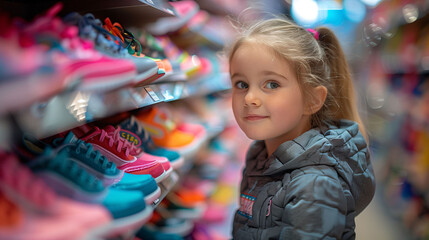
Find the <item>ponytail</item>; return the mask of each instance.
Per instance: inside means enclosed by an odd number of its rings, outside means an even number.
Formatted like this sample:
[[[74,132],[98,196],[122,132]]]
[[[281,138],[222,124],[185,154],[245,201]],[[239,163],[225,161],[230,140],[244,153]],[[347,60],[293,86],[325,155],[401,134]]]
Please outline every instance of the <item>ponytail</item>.
[[[342,119],[346,119],[354,121],[358,123],[359,129],[366,140],[368,141],[367,133],[358,112],[357,104],[355,96],[355,90],[347,61],[341,46],[335,34],[329,29],[325,27],[320,27],[316,29],[319,34],[319,43],[325,53],[325,60],[329,67],[329,76],[332,86],[333,91],[331,92],[334,104],[327,104],[328,108],[327,111],[331,113],[333,118],[337,120]]]

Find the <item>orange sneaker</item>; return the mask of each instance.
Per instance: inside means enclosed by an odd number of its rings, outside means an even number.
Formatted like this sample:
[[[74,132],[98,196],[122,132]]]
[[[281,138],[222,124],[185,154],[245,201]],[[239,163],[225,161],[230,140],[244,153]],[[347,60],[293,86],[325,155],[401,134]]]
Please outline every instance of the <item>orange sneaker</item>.
[[[149,133],[155,145],[166,148],[180,150],[181,148],[185,148],[192,144],[195,138],[192,134],[186,133],[182,131],[177,128],[175,123],[171,120],[164,111],[157,107],[153,107],[147,111],[144,111],[139,114],[135,116]]]
[[[0,228],[13,228],[21,224],[22,222],[22,213],[20,208],[16,205],[9,199],[8,199],[6,195],[1,192],[0,193]]]

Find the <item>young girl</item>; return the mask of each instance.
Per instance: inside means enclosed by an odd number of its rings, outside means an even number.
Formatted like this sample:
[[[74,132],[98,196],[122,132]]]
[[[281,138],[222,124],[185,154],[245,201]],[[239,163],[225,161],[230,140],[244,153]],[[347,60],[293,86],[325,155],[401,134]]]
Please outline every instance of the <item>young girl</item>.
[[[232,105],[235,118],[239,126],[249,138],[255,140],[248,151],[241,184],[240,207],[235,214],[233,226],[233,239],[355,239],[355,218],[371,201],[375,188],[374,176],[370,160],[365,131],[357,110],[352,81],[344,54],[337,39],[332,31],[323,27],[307,30],[285,19],[272,19],[260,22],[250,27],[233,45],[230,54],[230,70],[232,85]]]

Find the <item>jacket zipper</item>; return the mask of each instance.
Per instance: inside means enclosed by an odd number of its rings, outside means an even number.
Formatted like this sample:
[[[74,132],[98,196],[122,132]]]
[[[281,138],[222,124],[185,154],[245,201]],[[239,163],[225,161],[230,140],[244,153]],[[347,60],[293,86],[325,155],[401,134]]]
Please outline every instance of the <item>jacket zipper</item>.
[[[273,196],[271,196],[265,200],[262,207],[261,208],[259,216],[260,222],[260,224],[259,224],[262,228],[266,228],[268,218],[271,213],[271,208],[272,200]]]

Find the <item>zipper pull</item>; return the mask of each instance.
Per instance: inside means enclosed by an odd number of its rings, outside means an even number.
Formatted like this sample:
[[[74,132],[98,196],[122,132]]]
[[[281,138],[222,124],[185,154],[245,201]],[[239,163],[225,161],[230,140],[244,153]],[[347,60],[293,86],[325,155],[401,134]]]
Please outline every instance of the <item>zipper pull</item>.
[[[269,204],[267,211],[268,213],[267,212],[266,216],[267,218],[270,214],[271,203],[272,199],[270,199]]]

